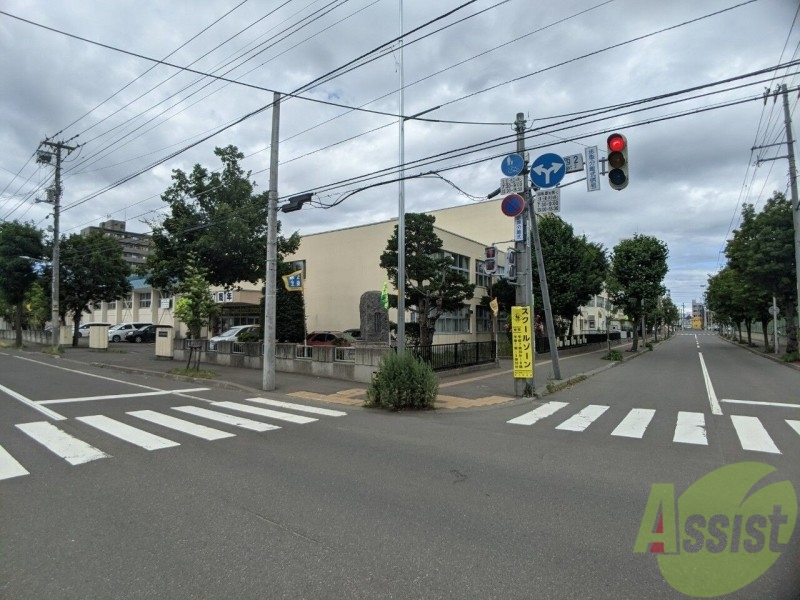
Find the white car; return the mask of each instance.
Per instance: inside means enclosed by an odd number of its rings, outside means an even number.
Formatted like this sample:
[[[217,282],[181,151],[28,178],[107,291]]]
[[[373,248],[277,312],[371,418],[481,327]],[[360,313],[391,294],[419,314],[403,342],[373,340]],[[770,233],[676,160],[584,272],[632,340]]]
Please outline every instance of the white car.
[[[216,344],[220,342],[233,342],[238,341],[239,336],[243,333],[250,332],[257,332],[259,329],[259,325],[253,324],[241,325],[232,327],[218,335],[209,339],[209,350],[213,350],[216,348]]]
[[[110,328],[108,332],[108,342],[119,342],[124,340],[127,333],[152,324],[148,322],[127,322],[115,325]]]

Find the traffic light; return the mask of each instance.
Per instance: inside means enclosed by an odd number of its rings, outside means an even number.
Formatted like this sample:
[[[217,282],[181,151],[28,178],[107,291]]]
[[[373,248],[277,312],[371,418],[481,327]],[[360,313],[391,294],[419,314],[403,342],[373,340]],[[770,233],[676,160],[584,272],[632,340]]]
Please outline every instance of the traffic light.
[[[626,137],[622,134],[618,133],[613,133],[607,138],[608,162],[609,169],[608,174],[608,180],[611,188],[617,190],[621,190],[628,186],[628,146]]]
[[[506,259],[505,278],[509,281],[515,281],[517,278],[517,253],[514,248],[508,248],[506,254]]]
[[[496,248],[493,246],[489,247],[485,247],[484,262],[484,272],[489,275],[494,275],[497,271],[497,263]]]

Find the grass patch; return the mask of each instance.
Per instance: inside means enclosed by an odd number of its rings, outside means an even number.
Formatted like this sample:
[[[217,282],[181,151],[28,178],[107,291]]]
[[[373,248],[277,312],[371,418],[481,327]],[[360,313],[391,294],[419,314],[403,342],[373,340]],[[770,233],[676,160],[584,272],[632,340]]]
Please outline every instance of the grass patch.
[[[568,388],[575,384],[583,381],[588,378],[585,376],[581,375],[559,383],[552,382],[547,384],[547,389],[549,393],[554,393]]]
[[[207,379],[213,379],[218,375],[214,372],[205,370],[188,368],[180,367],[182,368],[174,368],[169,370],[168,373],[171,374],[189,377]]]
[[[615,361],[622,361],[623,357],[622,353],[618,350],[610,350],[603,358],[604,360]]]

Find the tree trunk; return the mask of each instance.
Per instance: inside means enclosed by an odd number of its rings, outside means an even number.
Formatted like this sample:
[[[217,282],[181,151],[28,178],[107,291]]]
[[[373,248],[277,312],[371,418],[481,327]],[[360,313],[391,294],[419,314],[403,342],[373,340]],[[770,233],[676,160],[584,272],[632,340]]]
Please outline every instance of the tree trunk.
[[[15,345],[20,348],[23,344],[22,335],[22,323],[24,312],[24,301],[20,301],[16,306],[15,332],[16,334]]]
[[[786,354],[797,354],[798,350],[797,328],[794,322],[796,311],[795,305],[791,302],[786,302],[786,309],[785,324],[787,337],[786,350]]]
[[[748,319],[746,322],[747,340],[748,346],[752,346],[753,345],[752,340],[752,321]]]
[[[631,350],[632,351],[634,352],[638,350],[638,331],[639,327],[635,326],[633,329],[633,340]]]
[[[765,318],[761,321],[764,338],[764,351],[768,353],[774,350],[774,348],[771,348],[770,343],[768,329],[770,319]]]

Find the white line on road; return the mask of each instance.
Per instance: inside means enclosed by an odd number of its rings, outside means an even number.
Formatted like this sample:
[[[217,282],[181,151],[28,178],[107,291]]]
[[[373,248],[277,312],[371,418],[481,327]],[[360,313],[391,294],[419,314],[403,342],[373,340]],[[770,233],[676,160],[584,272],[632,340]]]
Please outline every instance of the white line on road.
[[[759,401],[743,400],[727,399],[722,399],[721,402],[740,404],[758,405],[778,407],[800,408],[800,404],[784,403],[773,402]]]
[[[782,454],[767,432],[760,420],[756,417],[733,415],[731,419],[738,436],[743,449],[778,454]]]
[[[569,404],[565,402],[561,402],[551,401],[529,412],[508,421],[506,423],[524,425],[531,425],[544,418],[553,414]]]
[[[616,436],[641,439],[650,423],[655,413],[655,409],[632,409],[612,432],[611,435]]]
[[[309,413],[335,417],[346,416],[346,412],[335,410],[315,407],[281,401],[261,398],[247,398],[246,401],[254,402],[277,407],[296,410],[302,412],[307,412]]]
[[[556,427],[555,429],[581,432],[585,430],[610,407],[609,406],[599,405],[589,405],[579,412]]]
[[[8,388],[0,384],[0,390],[31,408],[54,420],[65,420],[67,418],[45,407],[40,406],[37,402],[33,401],[9,388]]]
[[[0,445],[0,480],[2,480],[29,474],[29,472],[18,462]]]
[[[175,394],[203,391],[207,391],[211,388],[205,388],[193,388],[174,390],[163,390],[148,392],[141,392],[125,394],[114,394],[84,397],[57,399],[42,401],[37,402],[41,405],[56,404],[113,399],[131,398]]]
[[[721,415],[723,414],[708,373],[703,357],[702,353],[698,353],[705,383],[712,414],[717,415]]]
[[[230,409],[275,419],[291,422],[298,424],[304,424],[316,421],[319,419],[291,414],[233,402],[224,401],[212,403],[212,406]]]
[[[235,434],[219,430],[160,413],[151,410],[130,411],[127,414],[171,429],[211,441],[224,438],[235,437]]]
[[[701,445],[708,445],[708,441],[705,426],[704,414],[702,413],[679,411],[677,419],[676,429],[674,433],[673,442]]]
[[[34,422],[23,424],[17,424],[16,427],[57,455],[63,458],[72,465],[76,465],[99,459],[108,457],[109,455],[70,435],[48,422]]]
[[[171,447],[179,446],[179,443],[156,435],[134,427],[102,415],[95,415],[91,416],[77,417],[76,419],[122,440],[136,445],[149,451]]]
[[[799,435],[800,433],[800,421],[793,420],[789,420],[787,419],[786,421],[789,426],[793,428]]]
[[[179,406],[171,408],[174,410],[220,422],[246,429],[261,432],[272,430],[280,429],[280,427],[275,425],[265,423],[234,415],[231,415],[193,406]]]

